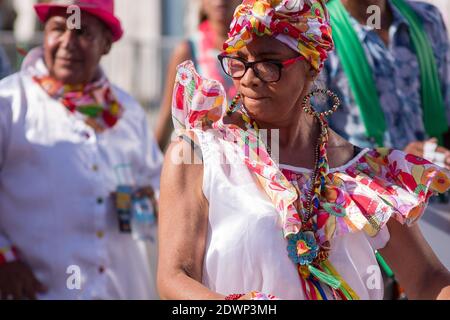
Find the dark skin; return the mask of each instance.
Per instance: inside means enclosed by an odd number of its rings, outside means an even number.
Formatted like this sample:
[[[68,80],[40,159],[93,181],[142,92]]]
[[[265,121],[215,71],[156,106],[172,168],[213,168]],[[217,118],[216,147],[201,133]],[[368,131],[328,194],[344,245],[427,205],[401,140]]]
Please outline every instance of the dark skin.
[[[166,84],[157,125],[155,132],[155,137],[161,149],[164,150],[170,141],[170,135],[173,129],[172,125],[171,110],[171,106],[173,85],[176,75],[176,67],[184,61],[192,59],[190,46],[186,41],[177,46],[175,49],[168,67]],[[224,42],[227,38],[227,34],[234,10],[243,1],[239,0],[202,0],[202,4],[203,10],[215,34],[216,43],[215,48],[221,51]]]
[[[99,65],[101,58],[110,51],[112,44],[112,34],[100,20],[89,14],[82,12],[80,30],[71,30],[67,28],[66,21],[67,17],[65,9],[51,11],[53,15],[46,21],[44,32],[44,59],[51,76],[65,84],[85,84],[95,80],[99,73]],[[46,287],[37,280],[29,266],[24,261],[18,261],[9,263],[0,266],[0,285],[1,299],[36,299],[36,294],[46,292]]]
[[[6,300],[11,299],[15,300],[26,299],[35,300],[38,293],[44,293],[48,290],[44,285],[37,280],[29,266],[25,262],[19,261],[15,261],[0,266],[0,300]]]
[[[209,204],[203,193],[202,187],[203,177],[203,164],[185,163],[178,160],[186,154],[192,154],[190,145],[181,140],[169,146],[164,163],[161,184],[159,236],[158,287],[160,295],[163,299],[224,299],[224,296],[205,287],[202,283],[203,262],[207,240]],[[304,113],[300,106],[303,98],[309,91],[312,82],[318,75],[306,62],[300,61],[282,70],[281,80],[276,83],[263,83],[250,68],[242,79],[235,81],[235,85],[244,97],[244,103],[249,113],[257,122],[260,128],[280,129],[280,163],[309,168],[314,168],[314,160],[311,150],[311,141],[316,141],[319,133],[318,124],[309,116]],[[388,225],[391,237],[387,246],[382,251],[383,256],[393,268],[409,296],[414,299],[423,299],[450,298],[450,274],[440,262],[424,239],[417,226],[409,228],[390,220]],[[265,59],[286,60],[296,56],[296,52],[272,38],[263,37],[254,39],[246,48],[240,49],[237,55],[250,62]],[[353,156],[353,146],[331,131],[328,152],[330,167],[337,167],[347,163]],[[240,125],[232,116],[225,121]],[[250,299],[248,295],[241,299]],[[196,136],[190,136],[195,141]]]
[[[99,64],[102,57],[110,52],[112,45],[112,37],[111,33],[101,21],[96,17],[86,13],[81,13],[81,30],[68,30],[66,22],[67,18],[65,10],[56,10],[51,18],[46,22],[44,31],[45,36],[44,41],[44,57],[45,63],[51,75],[56,79],[61,81],[66,84],[86,84],[94,80],[99,74]]]
[[[391,9],[386,0],[341,0],[348,12],[362,25],[366,25],[368,19],[372,13],[367,13],[368,6],[377,5],[381,10],[381,29],[374,30],[388,47],[389,43],[389,29],[393,21],[393,14]],[[450,130],[444,134],[444,145],[437,148],[436,152],[444,153],[446,155],[445,162],[446,168],[450,170]],[[420,157],[424,157],[424,146],[426,141],[412,141],[407,146],[404,151]],[[435,142],[437,139],[430,139],[429,142]]]

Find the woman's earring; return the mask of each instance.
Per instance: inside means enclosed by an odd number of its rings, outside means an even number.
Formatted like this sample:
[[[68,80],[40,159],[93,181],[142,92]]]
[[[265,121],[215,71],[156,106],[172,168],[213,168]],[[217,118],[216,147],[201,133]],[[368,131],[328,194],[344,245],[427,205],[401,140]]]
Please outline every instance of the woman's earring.
[[[242,97],[240,93],[238,93],[233,99],[230,105],[228,106],[227,107],[226,113],[229,117],[230,116],[238,109],[239,105],[239,101],[240,101]]]
[[[316,89],[304,97],[302,105],[303,110],[308,114],[314,116],[318,118],[321,118],[329,116],[335,112],[339,107],[341,104],[341,102],[338,96],[330,90],[320,89]],[[315,110],[311,104],[311,98],[317,94],[325,94],[333,100],[333,106],[328,110],[324,112],[320,112],[320,113]]]

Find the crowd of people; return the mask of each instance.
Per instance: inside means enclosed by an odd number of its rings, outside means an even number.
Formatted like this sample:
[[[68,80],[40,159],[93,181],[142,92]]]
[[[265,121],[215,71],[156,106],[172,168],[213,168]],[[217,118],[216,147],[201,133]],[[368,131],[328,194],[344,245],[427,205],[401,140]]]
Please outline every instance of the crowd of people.
[[[28,52],[18,72],[13,73],[5,53],[0,51],[0,299],[193,299],[258,300],[281,299],[316,300],[397,299],[402,291],[410,299],[450,299],[450,273],[422,235],[417,222],[431,205],[445,202],[450,183],[450,41],[442,13],[430,3],[402,0],[201,0],[197,32],[177,46],[169,64],[157,125],[151,129],[144,109],[134,97],[110,82],[100,63],[125,32],[114,10],[114,0],[53,0],[33,6],[45,32],[42,45]],[[68,22],[68,6],[77,5],[81,10],[81,27],[73,28]],[[368,24],[368,6],[378,6],[381,24],[378,29]],[[148,250],[155,250],[158,243],[157,271]],[[386,284],[389,276],[396,281],[395,290]]]

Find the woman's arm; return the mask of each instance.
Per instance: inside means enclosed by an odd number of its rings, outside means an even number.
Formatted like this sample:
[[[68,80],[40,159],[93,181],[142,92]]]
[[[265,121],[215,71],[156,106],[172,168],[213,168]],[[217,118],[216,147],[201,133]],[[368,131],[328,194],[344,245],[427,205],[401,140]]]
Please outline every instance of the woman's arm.
[[[177,70],[177,66],[184,61],[191,59],[191,52],[189,44],[186,40],[176,48],[169,64],[167,72],[167,77],[161,106],[155,132],[155,137],[159,145],[161,150],[164,150],[169,142],[172,129],[171,108],[173,88],[174,86]]]
[[[187,300],[223,299],[223,296],[211,291],[201,284],[203,263],[208,226],[208,203],[202,191],[203,169],[203,164],[178,164],[174,160],[185,154],[194,154],[192,147],[184,141],[180,142],[174,142],[169,146],[164,163],[161,182],[159,229],[159,256],[157,282],[160,295],[162,299]],[[202,162],[197,159],[196,163]]]
[[[390,234],[390,239],[386,247],[379,251],[393,270],[396,277],[402,287],[406,292],[409,299],[450,299],[450,273],[439,260],[423,236],[417,224],[410,227],[402,225],[393,219],[388,222],[388,227]]]

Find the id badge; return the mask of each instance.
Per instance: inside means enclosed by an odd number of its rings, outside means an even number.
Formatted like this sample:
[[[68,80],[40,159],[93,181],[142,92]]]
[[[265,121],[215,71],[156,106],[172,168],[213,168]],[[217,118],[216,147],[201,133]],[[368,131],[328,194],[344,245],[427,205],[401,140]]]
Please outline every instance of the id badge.
[[[131,233],[132,231],[131,223],[132,219],[132,207],[133,191],[133,187],[125,185],[118,186],[116,191],[115,206],[118,218],[120,232],[125,233]]]

